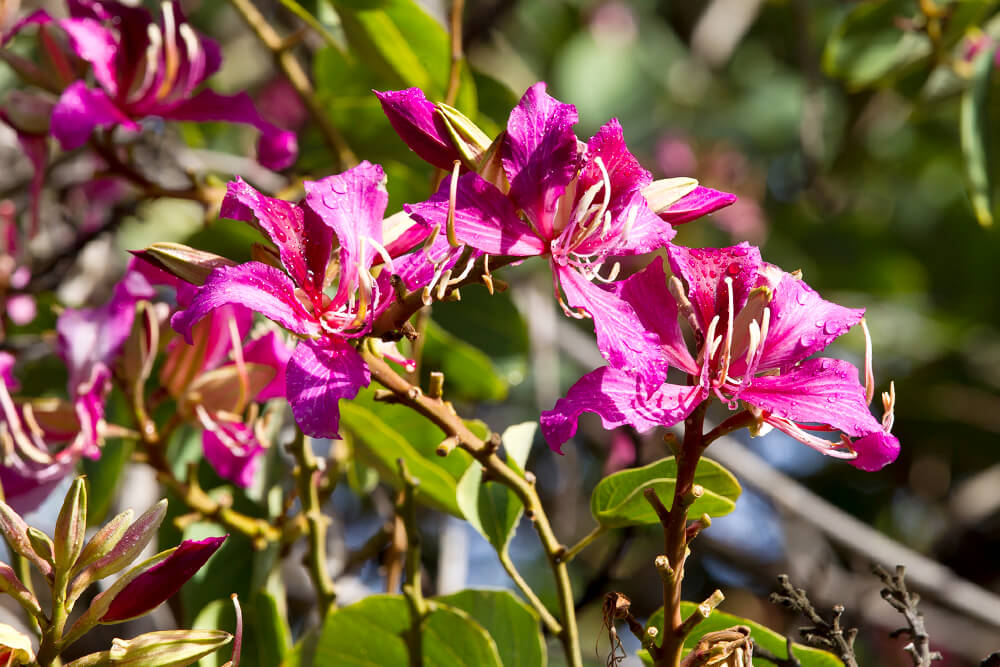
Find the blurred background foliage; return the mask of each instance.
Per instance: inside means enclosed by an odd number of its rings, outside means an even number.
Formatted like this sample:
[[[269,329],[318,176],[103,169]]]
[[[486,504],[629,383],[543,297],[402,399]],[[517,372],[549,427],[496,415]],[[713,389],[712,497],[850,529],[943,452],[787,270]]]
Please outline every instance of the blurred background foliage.
[[[587,137],[613,115],[622,121],[629,147],[657,177],[685,175],[741,197],[733,207],[682,227],[676,241],[694,246],[757,242],[766,260],[802,274],[826,298],[868,311],[880,392],[894,379],[898,398],[894,431],[904,445],[898,461],[877,474],[858,471],[773,434],[743,443],[809,489],[867,524],[985,588],[1000,591],[1000,416],[1000,233],[970,203],[970,181],[980,202],[992,200],[988,155],[996,153],[997,85],[967,52],[974,40],[984,39],[989,58],[998,2],[747,0],[683,1],[467,0],[463,45],[473,68],[464,71],[456,105],[494,134],[526,86],[545,79],[552,95],[579,108],[578,136]],[[383,164],[389,176],[390,212],[431,194],[434,171],[406,149],[387,123],[372,91],[421,85],[432,100],[443,99],[448,80],[447,3],[415,4],[406,0],[313,0],[302,5],[319,20],[327,38],[309,29],[281,2],[255,2],[283,33],[305,30],[299,50],[326,111],[359,157]],[[419,372],[445,367],[449,394],[466,416],[483,419],[495,430],[537,418],[581,373],[601,363],[585,323],[579,327],[557,313],[544,265],[527,265],[502,271],[512,289],[493,297],[477,286],[463,290],[461,302],[434,304]],[[806,505],[791,512],[771,490],[746,484],[735,514],[716,521],[697,543],[686,581],[685,599],[701,600],[718,586],[728,592],[724,610],[792,634],[799,623],[766,601],[777,573],[788,571],[825,606],[843,602],[863,630],[858,646],[862,664],[905,665],[909,660],[885,634],[900,622],[881,608],[867,553],[829,540]],[[665,456],[662,434],[605,433],[597,420],[582,420],[580,433],[561,458],[536,441],[529,461],[562,540],[570,545],[592,528],[587,498],[602,473]],[[60,284],[60,302],[100,301],[112,274],[99,256],[122,268],[126,249],[172,239],[243,260],[256,233],[226,220],[203,225],[197,205],[159,201],[131,208],[104,255],[85,247]],[[336,170],[327,148],[263,50],[225,2],[188,2],[192,23],[222,42],[225,65],[213,84],[222,91],[250,88],[271,119],[301,132],[297,171],[315,178]],[[658,527],[611,532],[573,563],[586,653],[599,633],[602,594],[615,589],[633,598],[633,611],[646,616],[660,604],[652,558],[658,551]],[[384,445],[344,414],[357,453],[332,501],[338,539],[356,548],[378,526],[388,498],[375,470],[386,473]],[[444,592],[466,585],[504,585],[504,576],[485,540],[458,521],[427,513],[425,563]],[[931,640],[950,665],[972,664],[998,646],[996,628],[949,603],[946,593],[923,581]],[[444,472],[442,484],[456,484],[465,466],[433,457],[439,434],[404,410],[363,400],[357,404],[402,438]],[[246,153],[254,134],[224,123],[180,127],[180,137],[194,148]],[[510,550],[544,596],[548,573],[530,530],[522,527]],[[344,600],[383,587],[378,570],[366,566],[348,574],[358,586],[340,584]],[[858,330],[838,342],[832,354],[861,362],[864,341]],[[52,329],[45,307],[35,324],[10,330],[11,340]],[[24,373],[26,391],[56,391],[63,381]],[[201,624],[210,599],[207,595],[187,612]],[[66,213],[50,198],[46,210]]]

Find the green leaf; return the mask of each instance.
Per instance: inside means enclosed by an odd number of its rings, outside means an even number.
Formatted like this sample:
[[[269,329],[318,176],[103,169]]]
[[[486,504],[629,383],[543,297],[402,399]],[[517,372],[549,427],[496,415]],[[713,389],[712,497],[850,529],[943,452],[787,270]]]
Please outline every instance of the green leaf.
[[[544,667],[547,662],[547,655],[544,641],[540,633],[538,616],[535,611],[510,592],[497,590],[464,590],[453,594],[434,598],[439,602],[463,611],[486,630],[495,642],[504,667]]]
[[[480,350],[452,335],[431,321],[426,328],[424,341],[423,360],[427,368],[443,371],[445,378],[445,391],[447,396],[475,402],[486,401],[501,401],[506,398],[508,388],[506,383],[500,376],[487,355]]]
[[[456,490],[456,500],[466,519],[500,553],[505,552],[523,513],[523,504],[511,490],[497,481],[482,482],[482,466],[470,465],[458,483]],[[523,474],[523,466],[537,426],[536,422],[527,422],[507,428],[502,437],[511,467]]]
[[[902,30],[897,24],[897,19],[916,15],[916,3],[911,0],[868,0],[857,4],[834,30],[827,41],[823,55],[823,66],[828,74],[844,80],[851,89],[860,89],[897,80],[904,75],[927,64],[933,49],[927,34]]]
[[[725,629],[738,625],[745,625],[751,628],[751,638],[755,644],[766,649],[779,658],[787,658],[785,637],[755,622],[715,610],[709,617],[697,625],[695,630],[685,641],[685,653],[691,650],[702,636],[708,633]],[[792,645],[794,653],[803,667],[843,667],[843,663],[831,653],[796,643]],[[649,619],[645,627],[663,628],[663,609],[659,608]],[[681,602],[682,615],[686,618],[696,611],[697,604],[689,602]],[[640,650],[639,655],[646,664],[652,664],[647,651]],[[771,665],[773,662],[754,656],[754,664]]]
[[[414,86],[423,89],[430,100],[442,100],[448,85],[451,63],[450,36],[443,26],[428,14],[413,0],[387,0],[374,6],[334,0],[334,5],[339,13],[344,31],[353,52],[398,87]],[[462,62],[460,73],[460,85],[455,106],[472,119],[477,112],[475,85],[467,64]]]
[[[462,514],[456,501],[456,480],[436,462],[424,457],[398,432],[372,412],[352,402],[341,402],[341,426],[350,432],[357,453],[362,461],[378,470],[383,480],[398,490],[403,488],[397,460],[401,458],[405,460],[411,475],[421,480],[414,497],[419,501],[461,518]]]
[[[975,61],[972,77],[961,98],[960,119],[960,130],[965,172],[970,201],[976,218],[982,226],[991,226],[993,222],[993,200],[990,156],[988,151],[990,128],[989,118],[990,86],[997,48],[997,46],[979,55]]]
[[[405,637],[410,628],[410,609],[402,596],[374,595],[352,605],[337,610],[328,615],[313,646],[305,645],[295,648],[284,667],[322,665],[349,665],[363,667],[408,667],[408,650]],[[436,605],[424,622],[422,642],[424,666],[430,667],[438,665],[496,667],[502,666],[496,645],[485,630],[464,612],[444,605]]]
[[[642,494],[646,487],[653,487],[663,502],[669,507],[676,483],[676,461],[672,456],[639,468],[629,469],[607,476],[597,484],[591,497],[591,510],[594,517],[604,528],[659,523],[657,516]],[[721,516],[731,512],[741,491],[739,483],[732,474],[716,462],[703,458],[698,463],[694,482],[704,487],[705,493],[695,501],[690,510],[690,515],[708,514],[712,516]]]

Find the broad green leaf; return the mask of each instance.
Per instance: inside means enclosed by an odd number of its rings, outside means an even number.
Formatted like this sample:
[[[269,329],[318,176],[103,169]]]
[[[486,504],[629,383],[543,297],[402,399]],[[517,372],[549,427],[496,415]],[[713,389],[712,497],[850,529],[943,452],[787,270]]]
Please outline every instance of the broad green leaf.
[[[495,642],[504,667],[544,667],[548,660],[544,641],[540,633],[537,613],[509,591],[495,590],[464,590],[453,594],[435,598],[439,602],[463,611],[486,630]]]
[[[932,48],[927,34],[901,30],[896,20],[916,15],[916,3],[909,0],[867,0],[854,6],[830,35],[823,54],[823,66],[828,74],[844,80],[851,89],[859,89],[898,79],[908,72],[928,64]]]
[[[966,179],[970,200],[976,218],[982,226],[991,226],[993,222],[993,199],[990,156],[988,152],[990,129],[989,117],[990,85],[997,47],[977,55],[971,80],[962,95],[960,114],[960,130]]]
[[[398,87],[418,87],[424,90],[430,100],[442,100],[447,88],[451,65],[450,37],[444,26],[427,14],[414,0],[387,0],[375,6],[359,6],[355,3],[333,0],[353,53]],[[455,106],[471,118],[475,118],[477,111],[475,88],[471,72],[463,61],[460,72],[460,86]]]
[[[456,490],[457,503],[469,523],[500,553],[505,552],[523,513],[523,504],[509,488],[495,481],[482,482],[482,466],[470,465],[458,483]],[[517,472],[523,474],[523,468],[537,425],[534,421],[508,427],[501,438],[508,455],[508,461]]]
[[[304,667],[332,665],[351,665],[361,667],[409,667],[408,652],[405,636],[410,627],[410,609],[402,596],[374,595],[328,614],[313,647],[299,646],[285,663],[287,667],[294,665]],[[423,663],[426,667],[441,665],[460,667],[502,667],[496,645],[485,630],[464,612],[442,605],[437,605],[424,622],[422,639]]]
[[[478,349],[452,335],[431,321],[425,331],[423,354],[423,362],[427,368],[442,371],[445,376],[445,388],[446,396],[475,402],[484,401],[503,401],[507,395],[507,384],[500,376],[487,355]]]
[[[604,478],[596,486],[591,497],[591,510],[594,517],[604,528],[658,523],[657,516],[643,495],[643,489],[653,487],[662,500],[669,508],[676,483],[676,461],[672,456],[642,467],[624,470]],[[721,516],[731,512],[741,491],[739,483],[731,473],[714,461],[703,458],[698,463],[694,482],[704,487],[705,493],[695,501],[689,511],[692,516],[706,515]]]
[[[708,633],[729,628],[738,625],[745,625],[751,628],[751,638],[755,644],[766,649],[779,658],[787,658],[786,643],[785,637],[755,622],[715,610],[708,618],[699,623],[695,630],[685,641],[686,652],[693,648],[701,637]],[[831,653],[795,643],[792,650],[803,667],[843,667],[843,663]],[[649,619],[645,627],[661,628],[663,623],[663,609],[659,608]],[[681,607],[684,618],[695,612],[697,604],[689,602],[682,602]],[[645,650],[640,650],[639,654],[645,664],[653,664]],[[754,656],[754,664],[773,665],[771,661]]]
[[[423,456],[398,432],[372,412],[352,402],[341,402],[341,427],[347,429],[353,438],[355,450],[363,462],[377,469],[384,480],[398,490],[404,487],[399,474],[398,459],[402,458],[407,464],[410,474],[421,481],[415,492],[417,500],[461,518],[462,514],[456,502],[456,481],[450,474],[441,468],[437,461],[431,461]]]

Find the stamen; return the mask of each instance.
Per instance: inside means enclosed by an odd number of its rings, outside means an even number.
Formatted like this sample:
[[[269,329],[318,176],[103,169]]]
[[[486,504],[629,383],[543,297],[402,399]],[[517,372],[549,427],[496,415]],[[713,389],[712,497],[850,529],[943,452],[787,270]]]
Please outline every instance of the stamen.
[[[734,323],[734,304],[733,281],[731,277],[726,277],[724,281],[726,285],[728,294],[728,305],[727,328],[725,335],[726,346],[721,361],[722,365],[720,375],[723,380],[727,377],[731,361]]]
[[[619,244],[623,244],[626,243],[637,218],[639,209],[637,206],[632,206],[629,210],[625,223],[619,235]]]
[[[436,223],[430,234],[426,238],[421,247],[421,251],[425,252],[429,252],[431,248],[437,239],[440,232],[440,223]]]
[[[162,4],[163,26],[163,40],[165,64],[164,75],[157,93],[157,98],[161,99],[167,96],[173,87],[179,70],[180,60],[176,40],[176,23],[172,3],[166,0]]]
[[[128,98],[132,102],[138,102],[148,93],[159,70],[159,54],[163,44],[162,33],[158,25],[152,23],[147,25],[147,33],[148,43],[145,54],[145,69],[142,80],[135,88]]]
[[[439,301],[445,298],[452,271],[449,269],[444,271],[439,282],[437,283],[436,297]]]
[[[720,320],[719,316],[715,315],[711,321],[705,335],[705,339],[701,353],[702,359],[705,363],[709,363],[715,352],[715,331]]]
[[[575,246],[591,235],[600,226],[609,224],[605,219],[605,215],[610,202],[610,197],[611,189],[610,178],[601,158],[599,156],[594,158],[594,162],[600,170],[602,175],[602,179],[600,185],[603,185],[603,199],[602,203],[590,219],[590,223],[573,235],[571,246]],[[580,219],[575,214],[573,219]],[[589,206],[586,214],[590,214]]]
[[[384,264],[391,272],[395,272],[393,262],[391,256],[383,245],[369,236],[366,236],[362,238],[377,252],[382,259]]]
[[[865,388],[866,404],[870,404],[874,396],[875,388],[875,384],[873,372],[872,340],[864,317],[860,322],[865,338]]]
[[[844,460],[851,460],[857,458],[858,454],[851,447],[850,440],[843,435],[840,442],[833,442],[810,434],[805,431],[797,424],[785,418],[770,415],[766,418],[766,422],[802,443],[825,455]],[[838,448],[838,447],[846,448],[847,452]]]
[[[884,411],[882,420],[883,428],[887,433],[891,431],[894,423],[894,408],[896,397],[894,381],[890,381],[890,392],[882,392],[882,399]]]
[[[204,73],[205,59],[201,57],[201,45],[196,35],[188,23],[182,23],[178,30],[185,47],[188,65],[185,84],[181,88],[179,94],[185,94],[189,92],[199,84]]]
[[[236,322],[235,317],[230,317],[227,323],[233,349],[233,357],[237,370],[239,382],[239,391],[236,404],[238,410],[242,410],[249,398],[249,379],[242,348],[242,340]]]
[[[233,649],[230,662],[232,667],[239,667],[241,655],[241,651],[243,636],[243,614],[239,603],[237,593],[231,595],[235,611],[236,621]]]
[[[447,238],[450,245],[455,248],[461,245],[456,236],[454,227],[455,211],[457,199],[457,181],[461,164],[459,160],[455,160],[454,163],[450,185],[449,196],[449,205],[447,217]]]
[[[621,268],[620,262],[615,261],[607,277],[600,276],[599,271],[603,265],[595,268],[594,277],[599,281],[605,283],[613,282],[620,272]]]
[[[576,319],[585,319],[589,317],[587,313],[581,309],[576,308],[572,308],[566,304],[559,286],[559,282],[554,271],[552,275],[553,282],[554,294],[562,310],[566,316]]]
[[[471,272],[475,264],[477,258],[469,251],[469,256],[464,268],[458,276],[449,280],[448,283],[449,286],[457,284],[466,279]]]

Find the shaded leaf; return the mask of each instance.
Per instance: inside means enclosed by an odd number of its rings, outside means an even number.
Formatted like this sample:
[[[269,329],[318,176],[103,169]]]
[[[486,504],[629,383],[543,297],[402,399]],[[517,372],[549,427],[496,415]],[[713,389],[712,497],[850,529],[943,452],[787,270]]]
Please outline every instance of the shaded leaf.
[[[425,367],[444,372],[445,378],[445,391],[447,396],[472,401],[501,401],[507,397],[507,384],[500,376],[487,355],[473,346],[452,335],[431,321],[426,328],[423,352]]]
[[[450,595],[436,597],[437,601],[463,611],[486,630],[495,642],[504,667],[544,667],[547,662],[546,648],[539,627],[539,620],[536,612],[509,591],[493,590],[464,590]]]

